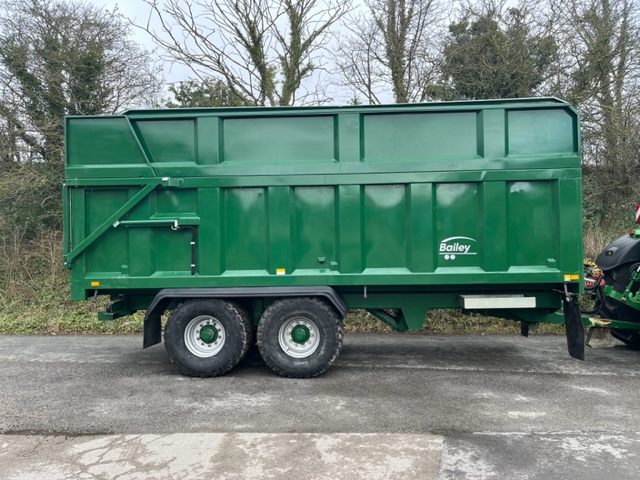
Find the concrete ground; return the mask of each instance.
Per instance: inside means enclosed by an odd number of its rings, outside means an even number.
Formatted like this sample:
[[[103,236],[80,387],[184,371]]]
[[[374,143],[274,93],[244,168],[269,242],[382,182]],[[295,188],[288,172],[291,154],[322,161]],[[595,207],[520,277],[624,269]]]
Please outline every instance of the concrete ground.
[[[329,372],[319,378],[306,380],[282,379],[271,372],[253,350],[239,367],[220,379],[194,379],[181,376],[168,360],[162,345],[142,350],[140,336],[70,336],[48,337],[0,336],[0,479],[142,478],[413,479],[603,479],[636,479],[640,470],[640,416],[635,412],[639,402],[640,353],[623,346],[587,351],[586,363],[569,358],[563,337],[379,335],[348,335],[340,358]]]

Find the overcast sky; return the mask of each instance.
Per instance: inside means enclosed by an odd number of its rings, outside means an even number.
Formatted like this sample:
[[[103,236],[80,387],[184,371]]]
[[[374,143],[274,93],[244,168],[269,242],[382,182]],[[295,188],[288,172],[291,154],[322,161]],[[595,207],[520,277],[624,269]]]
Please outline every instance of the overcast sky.
[[[86,0],[97,6],[111,11],[117,6],[119,12],[135,24],[144,25],[149,18],[151,7],[142,0]],[[189,67],[182,65],[174,65],[169,62],[163,62],[164,78],[167,83],[171,83],[196,78],[196,77]],[[162,53],[156,46],[149,34],[138,28],[133,27],[132,30],[134,40],[146,49],[150,51],[156,50],[158,55]],[[337,91],[333,91],[329,93],[333,98],[333,102],[342,103],[348,101],[351,97],[350,91],[343,95]],[[312,90],[317,77],[307,80],[311,86]],[[156,30],[160,31],[161,29],[156,20]],[[382,93],[382,97],[385,101],[387,98],[386,94]]]
[[[141,0],[89,0],[89,2],[111,11],[117,6],[119,12],[126,17],[137,24],[145,24],[149,17],[150,7]],[[171,65],[167,63],[164,66],[165,81],[169,82],[173,82],[185,80],[194,76],[188,67],[177,65]],[[132,30],[133,38],[148,51],[156,50],[156,46],[148,34],[141,30],[134,27]]]
[[[111,10],[117,6],[120,12],[127,17],[133,20],[142,21],[148,17],[150,7],[141,0],[90,0],[90,2],[95,4],[95,5],[104,7],[109,10]]]

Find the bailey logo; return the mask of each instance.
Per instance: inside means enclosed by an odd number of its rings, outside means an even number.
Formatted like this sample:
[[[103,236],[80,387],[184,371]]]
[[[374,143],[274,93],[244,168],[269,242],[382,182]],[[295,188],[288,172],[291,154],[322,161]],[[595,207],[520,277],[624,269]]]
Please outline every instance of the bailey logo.
[[[473,238],[461,236],[456,236],[444,239],[440,242],[439,249],[439,255],[443,255],[445,260],[455,260],[458,255],[476,255],[475,246],[477,242]]]

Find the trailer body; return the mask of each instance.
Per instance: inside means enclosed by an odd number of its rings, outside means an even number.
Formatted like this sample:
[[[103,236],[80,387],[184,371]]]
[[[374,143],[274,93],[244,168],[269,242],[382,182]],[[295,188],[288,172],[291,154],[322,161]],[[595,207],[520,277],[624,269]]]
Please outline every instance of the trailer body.
[[[192,298],[216,298],[241,304],[255,327],[268,307],[283,297],[321,298],[342,316],[347,309],[364,308],[399,330],[422,328],[428,308],[461,308],[524,321],[523,325],[550,320],[563,303],[559,292],[578,293],[581,287],[582,256],[580,132],[578,114],[569,104],[554,98],[527,99],[378,106],[137,110],[114,116],[66,118],[66,178],[64,188],[64,233],[65,265],[71,269],[71,298],[82,299],[105,293],[113,298],[102,318],[113,318],[147,308],[146,345],[159,342],[159,314]]]

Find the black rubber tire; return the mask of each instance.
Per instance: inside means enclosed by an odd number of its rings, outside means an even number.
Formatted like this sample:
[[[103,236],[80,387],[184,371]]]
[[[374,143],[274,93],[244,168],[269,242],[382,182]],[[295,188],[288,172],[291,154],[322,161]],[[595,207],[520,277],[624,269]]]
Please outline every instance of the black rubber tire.
[[[605,295],[604,300],[604,304],[601,313],[605,318],[640,323],[640,311],[628,306]],[[615,290],[621,293],[625,290],[630,278],[631,272],[637,262],[632,262],[621,265],[611,270],[605,272],[605,284],[612,285]],[[612,329],[610,334],[627,345],[635,349],[640,349],[640,331],[625,329]]]
[[[624,343],[628,346],[638,350],[640,350],[640,334],[637,330],[621,329],[611,329],[611,335]]]
[[[183,374],[190,376],[205,377],[213,377],[222,375],[232,369],[244,356],[251,345],[252,337],[252,328],[246,311],[236,304],[219,299],[192,299],[184,302],[171,313],[167,321],[164,332],[165,346],[171,360]],[[201,316],[211,316],[223,326],[225,331],[225,341],[220,351],[212,356],[200,356],[189,349],[185,341],[185,331],[190,322]]]
[[[260,319],[257,332],[257,342],[260,353],[266,363],[273,371],[282,376],[293,378],[308,378],[320,375],[329,369],[338,356],[342,348],[344,335],[342,319],[331,305],[320,299],[312,297],[281,298],[268,306]],[[316,333],[319,339],[317,347],[313,352],[303,358],[297,358],[289,354],[282,348],[279,338],[281,328],[294,319],[301,319],[314,324]]]
[[[247,334],[248,336],[243,349],[240,359],[244,358],[247,353],[252,346],[255,345],[255,332],[256,328],[252,324],[250,317],[246,309],[239,305],[232,302],[227,302],[231,304],[242,318],[243,323],[246,325]]]

